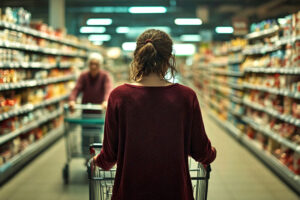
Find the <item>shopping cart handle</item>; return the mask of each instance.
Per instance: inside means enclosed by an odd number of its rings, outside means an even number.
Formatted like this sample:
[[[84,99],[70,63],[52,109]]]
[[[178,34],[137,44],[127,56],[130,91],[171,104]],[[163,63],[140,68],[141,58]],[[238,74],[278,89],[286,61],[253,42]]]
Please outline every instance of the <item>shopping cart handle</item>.
[[[103,110],[103,106],[99,104],[75,104],[74,107],[74,109],[81,110],[86,110],[97,111],[101,111]],[[69,110],[70,106],[69,104],[65,104],[64,107],[65,110]]]
[[[92,143],[91,145],[90,143],[90,148],[102,148],[103,144],[101,143]]]
[[[211,169],[211,165],[210,164],[206,166],[206,176],[208,180],[210,177]]]
[[[206,170],[207,172],[211,172],[211,165],[210,164],[206,166]]]
[[[95,155],[96,151],[95,153],[95,148],[100,149],[101,149],[103,145],[101,144],[103,143],[92,143],[91,145],[90,143],[89,150],[91,155]]]

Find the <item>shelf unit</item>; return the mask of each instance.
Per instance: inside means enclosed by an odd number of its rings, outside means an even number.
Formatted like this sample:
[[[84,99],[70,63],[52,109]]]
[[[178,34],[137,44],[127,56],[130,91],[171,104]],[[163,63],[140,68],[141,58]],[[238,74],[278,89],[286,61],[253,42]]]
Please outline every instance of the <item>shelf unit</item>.
[[[39,126],[44,123],[53,119],[59,116],[64,113],[63,112],[62,109],[60,109],[56,111],[43,117],[20,128],[13,131],[8,134],[2,135],[0,138],[0,145],[14,138],[31,130]]]
[[[290,115],[282,114],[277,111],[273,109],[267,108],[263,106],[253,102],[245,100],[243,100],[244,105],[245,105],[252,108],[257,110],[260,111],[264,112],[276,118],[291,124],[296,125],[294,126],[300,127],[300,119],[298,119]]]
[[[48,99],[39,104],[35,105],[29,104],[24,105],[18,108],[0,114],[0,121],[13,117],[19,115],[27,113],[39,108],[47,106],[53,104],[57,103],[66,99],[67,97],[68,99],[69,94],[67,94],[60,97],[59,97]]]
[[[274,27],[264,30],[251,33],[250,33],[246,35],[246,39],[251,40],[257,39],[271,35],[277,33],[280,29],[280,27],[278,26],[274,26]]]
[[[31,80],[22,81],[15,83],[8,83],[0,84],[0,91],[16,89],[31,87],[35,87],[39,86],[52,84],[62,82],[73,80],[75,80],[76,76],[72,74],[67,76],[55,78],[55,77],[38,80],[35,79]]]
[[[76,42],[49,35],[31,28],[0,21],[0,30],[7,30],[7,33],[12,32],[22,33],[24,37],[32,37],[42,39],[51,44],[51,48],[25,44],[6,40],[0,40],[0,49],[4,49],[10,52],[18,52],[26,56],[30,55],[29,59],[25,61],[25,57],[17,58],[21,60],[3,60],[0,59],[0,70],[20,70],[24,71],[31,70],[38,72],[42,70],[49,72],[53,70],[66,70],[69,72],[61,71],[59,76],[54,77],[52,76],[42,79],[32,79],[16,82],[0,83],[0,96],[15,91],[22,91],[26,88],[43,90],[50,85],[54,87],[66,86],[67,83],[76,79],[75,73],[70,73],[71,69],[76,68],[81,69],[83,66],[76,63],[85,63],[89,52],[100,50],[95,46],[88,45],[80,41]],[[63,112],[62,103],[69,97],[68,88],[64,88],[64,92],[55,93],[50,99],[46,99],[37,104],[29,102],[27,104],[19,106],[5,112],[2,110],[0,114],[0,123],[3,123],[7,120],[15,120],[17,116],[23,117],[34,111],[41,112],[46,114],[36,120],[19,127],[8,133],[0,133],[0,150],[9,144],[13,141],[46,123],[52,121],[57,118],[62,116]],[[4,159],[4,163],[0,165],[0,184],[22,167],[26,163],[45,149],[62,135],[63,131],[63,124],[61,126],[48,132],[44,137],[34,142],[18,153],[8,159]],[[31,55],[33,55],[38,58],[33,59]],[[58,108],[54,111],[50,109]],[[13,40],[17,42],[22,40]],[[47,61],[51,59],[51,63]],[[76,61],[80,58],[80,62]],[[50,98],[45,96],[44,98]]]
[[[300,75],[300,68],[293,67],[289,68],[272,67],[268,68],[258,67],[250,67],[245,69],[245,72],[258,73],[263,73],[270,74],[275,73],[279,74],[294,75]]]
[[[281,55],[276,51],[281,51],[287,44],[291,45],[295,42],[300,40],[300,36],[288,38],[280,36],[282,29],[278,26],[262,31],[248,34],[246,37],[250,45],[242,47],[229,47],[229,51],[222,51],[222,56],[227,55],[223,52],[228,52],[228,62],[226,66],[220,67],[208,62],[204,66],[202,63],[198,70],[209,71],[209,92],[206,93],[207,104],[206,109],[210,117],[247,148],[263,161],[269,168],[275,172],[297,192],[300,194],[300,176],[278,159],[279,155],[274,152],[279,149],[284,152],[288,149],[293,155],[300,155],[300,146],[299,141],[293,138],[300,133],[295,131],[300,127],[300,119],[296,117],[292,110],[292,103],[286,105],[290,106],[290,111],[284,107],[284,103],[288,98],[288,102],[299,102],[300,98],[300,91],[296,91],[299,87],[297,78],[300,74],[300,68],[291,62],[290,66],[285,64],[264,65],[268,67],[257,67],[264,61],[254,63],[252,66],[246,61],[264,58],[269,55]],[[221,96],[212,91],[224,92],[224,87],[229,87],[231,91],[227,98],[223,95],[224,101],[229,99],[230,104],[224,112],[228,112],[225,119],[219,115],[220,105],[212,99]],[[277,120],[282,126],[292,127],[296,127],[292,135],[284,134],[276,131],[282,128],[272,129],[267,125],[272,122],[277,124]],[[272,108],[249,100],[252,99],[258,99],[263,102],[261,98],[270,98],[267,103],[277,100],[275,105],[279,106],[278,110],[286,109],[280,112]],[[275,87],[275,80],[273,88],[270,84],[273,78],[278,78],[281,83]],[[273,41],[268,44],[263,44],[257,45],[257,40],[261,41]],[[264,123],[257,119],[262,114],[265,116]],[[265,37],[272,37],[274,40],[265,40]],[[262,148],[263,144],[268,145],[268,149]],[[254,134],[252,140],[248,135]],[[216,56],[210,61],[215,62]],[[273,59],[271,63],[277,63]],[[286,78],[284,83],[282,77]],[[265,84],[260,86],[258,83]],[[292,158],[297,160],[296,156]],[[262,140],[259,142],[260,136]],[[243,57],[239,56],[241,53]]]
[[[244,68],[245,75],[246,77],[243,86],[246,92],[243,101],[244,106],[251,111],[242,117],[246,124],[254,130],[256,134],[262,134],[268,139],[267,144],[271,141],[275,141],[280,147],[284,146],[296,154],[300,154],[300,145],[292,140],[292,137],[288,138],[283,137],[280,133],[275,132],[268,127],[268,124],[263,125],[256,122],[257,116],[253,115],[251,109],[264,114],[269,117],[268,121],[263,123],[270,123],[271,120],[278,119],[290,126],[300,127],[300,120],[290,114],[284,114],[274,109],[249,100],[247,99],[260,98],[268,98],[268,94],[272,94],[272,98],[276,98],[277,102],[285,109],[285,104],[286,98],[290,98],[290,101],[296,101],[300,99],[300,92],[295,91],[290,89],[292,84],[296,77],[300,75],[300,68],[293,65],[293,62],[277,62],[276,58],[280,59],[284,59],[278,56],[283,55],[287,52],[282,50],[288,44],[292,45],[295,42],[300,39],[299,36],[287,38],[281,36],[282,27],[276,26],[275,27],[265,30],[259,32],[251,33],[246,36],[250,43],[254,42],[255,43],[260,42],[260,48],[256,48],[255,45],[250,45],[242,52],[250,58],[255,65],[251,66],[251,63],[247,63]],[[243,140],[244,145],[254,152],[258,157],[262,158],[264,162],[287,182],[300,194],[300,176],[296,174],[271,154],[277,147],[270,147],[267,152],[261,148],[259,148],[255,141],[245,137]],[[280,86],[269,86],[263,85],[265,79],[268,84],[272,83],[272,81],[266,80],[267,77],[272,77],[274,82],[276,81],[280,82]],[[269,58],[273,59],[271,55],[275,56],[275,60],[268,60]],[[286,81],[283,86],[282,82],[283,78]],[[255,83],[259,82],[262,84],[253,84],[255,79]],[[265,58],[266,63],[262,63]],[[261,65],[265,67],[256,67]],[[300,133],[294,132],[294,135]],[[288,57],[284,58],[288,61]],[[274,79],[279,76],[281,78]],[[270,42],[263,44],[266,41]]]
[[[245,83],[243,85],[244,88],[252,90],[256,90],[273,94],[278,95],[285,96],[297,99],[300,99],[300,92],[294,92],[287,89],[283,89],[271,88],[263,86],[256,85]]]
[[[80,49],[88,50],[90,49],[83,45],[75,44],[75,43],[71,41],[67,41],[63,39],[53,36],[51,36],[45,33],[35,30],[34,29],[18,25],[6,22],[0,21],[0,28],[2,28],[24,33],[32,36],[44,39],[54,42],[55,42],[69,46],[71,46]]]
[[[298,187],[300,184],[300,178],[288,169],[287,167],[280,163],[280,161],[272,155],[266,152],[257,144],[247,136],[229,122],[227,121],[221,120],[211,112],[209,110],[208,112],[209,116],[221,127],[225,129],[229,133],[239,142],[246,147],[258,157],[260,158],[262,162],[266,164],[267,166],[273,170],[289,184],[295,191],[299,192],[300,188]],[[297,151],[299,151],[299,149],[297,146]]]
[[[59,56],[74,57],[83,57],[83,58],[87,57],[87,54],[73,53],[66,53],[62,50],[55,49],[49,48],[44,48],[34,45],[27,45],[13,42],[5,41],[0,41],[0,48],[14,49],[17,50],[28,51],[36,53],[44,54],[49,55]]]
[[[44,138],[34,143],[28,147],[23,151],[7,162],[4,165],[0,166],[0,183],[2,183],[15,173],[18,170],[22,168],[24,164],[25,164],[44,150],[58,139],[63,135],[63,126],[60,127],[50,131]]]

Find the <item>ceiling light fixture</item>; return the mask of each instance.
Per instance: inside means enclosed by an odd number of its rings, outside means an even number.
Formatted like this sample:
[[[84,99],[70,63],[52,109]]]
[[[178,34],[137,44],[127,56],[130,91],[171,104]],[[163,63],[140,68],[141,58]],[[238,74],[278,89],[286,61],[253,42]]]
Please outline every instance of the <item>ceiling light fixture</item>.
[[[233,27],[229,26],[220,26],[215,28],[216,33],[221,34],[232,34],[234,31]]]
[[[84,26],[80,28],[80,33],[103,33],[107,30],[106,29],[105,27],[94,27]]]
[[[182,35],[180,36],[180,40],[184,42],[197,42],[201,41],[202,37],[201,39],[201,35],[197,34],[185,34],[187,35]]]
[[[151,7],[145,6],[141,7],[131,7],[128,9],[129,13],[136,14],[148,14],[161,13],[165,13],[167,12],[167,8],[166,7],[158,6],[153,6]]]
[[[94,42],[97,41],[107,41],[111,40],[111,35],[105,34],[92,34],[88,36],[88,38],[89,40]]]
[[[176,18],[174,21],[176,25],[200,25],[202,24],[202,20],[198,18]]]
[[[122,49],[125,51],[134,51],[136,47],[136,42],[124,42],[122,45]]]
[[[116,29],[116,33],[128,33],[130,30],[130,28],[128,27],[117,27]]]
[[[108,18],[91,18],[87,20],[87,25],[111,25],[112,23],[112,19]]]
[[[176,56],[190,56],[195,54],[196,50],[196,48],[194,44],[174,44],[173,47],[174,52]]]

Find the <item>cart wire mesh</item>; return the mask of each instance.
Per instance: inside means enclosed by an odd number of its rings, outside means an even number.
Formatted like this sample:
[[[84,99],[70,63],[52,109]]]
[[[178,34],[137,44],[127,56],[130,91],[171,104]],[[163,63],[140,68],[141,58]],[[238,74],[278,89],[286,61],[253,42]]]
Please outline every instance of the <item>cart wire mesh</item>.
[[[114,178],[116,173],[116,169],[114,168],[108,171],[105,171],[98,167],[91,164],[91,159],[88,165],[89,189],[89,200],[110,200],[112,196],[113,187],[114,183]],[[210,176],[210,170],[211,172],[210,166],[205,167],[201,164],[196,162],[189,158],[189,164],[190,170],[189,168],[192,183],[193,191],[193,195],[196,200],[207,200],[208,187],[208,183]]]

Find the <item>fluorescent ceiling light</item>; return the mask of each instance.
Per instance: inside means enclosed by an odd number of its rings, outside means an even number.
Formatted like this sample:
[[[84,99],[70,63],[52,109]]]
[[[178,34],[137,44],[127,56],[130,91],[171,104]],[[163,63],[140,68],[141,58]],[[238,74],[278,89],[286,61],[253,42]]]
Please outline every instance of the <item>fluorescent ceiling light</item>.
[[[80,28],[80,33],[103,33],[107,30],[106,29],[105,27],[94,27],[84,26]]]
[[[130,31],[129,27],[117,27],[116,30],[117,33],[128,33]]]
[[[103,34],[91,34],[93,35],[89,35],[88,39],[91,41],[109,41],[111,39],[111,35]]]
[[[174,20],[175,24],[180,25],[200,25],[202,24],[202,20],[198,18],[178,18]]]
[[[173,47],[174,52],[176,56],[187,56],[194,55],[196,51],[196,48],[194,44],[174,44]]]
[[[159,6],[147,7],[149,6],[145,6],[143,7],[131,7],[128,9],[129,13],[138,14],[145,14],[149,13],[147,14],[154,13],[166,13],[167,11],[166,7]]]
[[[134,51],[136,47],[136,42],[126,42],[122,44],[122,49],[125,51]]]
[[[108,18],[91,18],[87,20],[87,25],[111,25],[112,23],[112,19]]]
[[[201,37],[199,34],[185,34],[187,35],[182,35],[180,36],[180,40],[186,42],[197,42],[201,41],[202,38]]]
[[[171,28],[166,26],[143,26],[139,27],[131,27],[129,28],[129,32],[125,35],[129,38],[134,39],[148,29],[156,29],[161,30],[169,34],[171,33]]]
[[[88,10],[83,9],[85,8],[80,8],[80,10],[78,11],[84,12],[101,13],[128,13],[128,7],[123,7],[125,6],[121,7],[117,6],[113,7],[105,6],[101,7],[103,6],[96,6],[91,8],[87,8]]]
[[[229,26],[219,26],[221,27],[216,27],[215,31],[217,32],[215,33],[222,34],[232,34],[234,30],[233,27]]]

